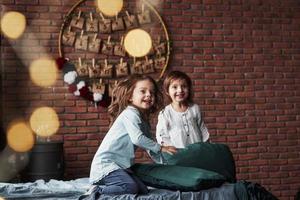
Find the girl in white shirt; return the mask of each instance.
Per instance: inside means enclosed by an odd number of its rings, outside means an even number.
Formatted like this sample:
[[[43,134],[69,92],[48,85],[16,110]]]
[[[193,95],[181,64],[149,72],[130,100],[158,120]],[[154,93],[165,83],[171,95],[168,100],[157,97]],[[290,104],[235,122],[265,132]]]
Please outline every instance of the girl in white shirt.
[[[189,144],[200,142],[204,142],[208,141],[209,137],[209,133],[207,129],[201,116],[200,109],[198,105],[193,103],[192,96],[193,98],[192,89],[192,81],[188,75],[180,71],[171,71],[166,77],[163,84],[163,87],[165,94],[171,103],[164,108],[159,114],[158,119],[158,123],[156,129],[156,138],[159,144],[166,146],[174,146],[177,148],[185,148]]]

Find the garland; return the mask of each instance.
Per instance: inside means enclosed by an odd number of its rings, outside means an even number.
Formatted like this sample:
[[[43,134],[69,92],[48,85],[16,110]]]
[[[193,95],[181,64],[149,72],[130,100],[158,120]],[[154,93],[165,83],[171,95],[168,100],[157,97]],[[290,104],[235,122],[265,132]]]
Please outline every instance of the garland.
[[[92,102],[96,105],[103,107],[107,107],[110,105],[111,99],[108,94],[108,88],[107,84],[105,87],[105,91],[102,95],[102,93],[93,93],[86,84],[84,80],[80,77],[78,75],[75,68],[74,64],[69,61],[70,60],[62,57],[60,57],[56,59],[56,63],[59,70],[62,70],[63,74],[63,78],[64,82],[68,84],[68,90],[76,96],[80,96]]]

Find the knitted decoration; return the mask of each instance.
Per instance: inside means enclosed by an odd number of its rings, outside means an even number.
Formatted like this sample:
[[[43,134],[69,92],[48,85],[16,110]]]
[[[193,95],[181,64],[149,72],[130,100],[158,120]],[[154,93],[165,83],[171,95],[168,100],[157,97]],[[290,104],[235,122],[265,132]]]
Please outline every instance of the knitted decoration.
[[[104,94],[98,93],[93,93],[86,84],[84,80],[77,75],[76,69],[73,63],[69,62],[69,60],[61,57],[56,59],[56,63],[59,70],[62,70],[63,74],[63,78],[64,82],[68,84],[68,90],[76,96],[80,96],[90,101],[95,103],[95,105],[98,105],[103,107],[107,107],[110,105],[111,99],[108,94],[108,88],[106,85],[105,89]]]

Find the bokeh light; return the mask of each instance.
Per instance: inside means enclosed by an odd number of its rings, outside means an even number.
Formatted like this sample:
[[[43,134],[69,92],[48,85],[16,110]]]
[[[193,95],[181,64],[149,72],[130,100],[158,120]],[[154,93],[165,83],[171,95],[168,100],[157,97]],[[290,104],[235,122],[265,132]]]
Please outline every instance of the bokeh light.
[[[47,87],[52,85],[56,82],[58,75],[58,71],[56,63],[54,60],[46,58],[42,58],[33,61],[30,66],[30,76],[32,81],[37,85],[43,87]]]
[[[28,151],[33,147],[34,143],[34,136],[32,131],[28,125],[27,123],[26,123],[22,120],[17,120],[13,122],[12,122],[8,129],[7,134],[7,142],[10,148],[17,152],[24,152]]]
[[[6,200],[4,198],[0,197],[0,200]]]
[[[122,9],[123,5],[123,0],[97,0],[96,3],[96,4],[98,8],[104,15],[112,17],[112,16],[116,16]]]
[[[152,40],[150,35],[145,31],[141,29],[136,29],[129,31],[126,35],[124,41],[124,45],[125,49],[128,53],[129,54],[134,57],[141,57],[147,55],[147,54],[150,50],[152,46]]]
[[[39,136],[43,137],[47,137],[52,135],[56,133],[59,127],[59,119],[54,109],[53,109],[49,107],[43,107],[36,109],[32,114],[30,118],[30,125],[33,131]]]
[[[11,11],[6,13],[5,13],[1,19],[1,30],[4,34],[6,36],[11,39],[16,39],[20,37],[24,32],[26,27],[26,20],[25,16],[21,13],[13,11]]]

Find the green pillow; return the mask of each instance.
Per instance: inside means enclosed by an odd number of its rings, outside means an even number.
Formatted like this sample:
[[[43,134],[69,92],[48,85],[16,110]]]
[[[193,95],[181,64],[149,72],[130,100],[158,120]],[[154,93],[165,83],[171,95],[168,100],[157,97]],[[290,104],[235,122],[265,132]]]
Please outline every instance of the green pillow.
[[[185,149],[178,149],[177,153],[173,155],[167,153],[163,153],[164,163],[170,165],[175,165],[182,166],[199,168],[216,172],[224,176],[228,182],[236,182],[236,172],[234,159],[232,153],[227,145],[223,144],[211,143],[207,143],[201,142],[188,145]]]
[[[190,167],[185,167],[172,165],[152,164],[134,164],[131,168],[136,175],[146,184],[154,187],[159,188],[174,190],[187,191],[197,191],[203,189],[207,189],[213,187],[217,187],[221,185],[221,184],[225,182],[225,178],[221,175],[217,173],[210,171],[202,169]]]

